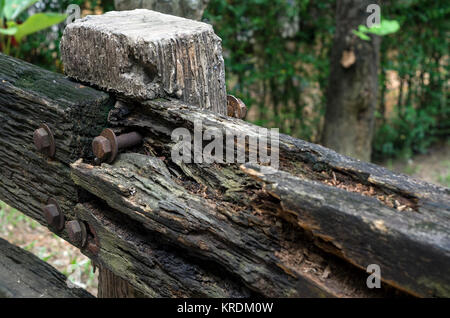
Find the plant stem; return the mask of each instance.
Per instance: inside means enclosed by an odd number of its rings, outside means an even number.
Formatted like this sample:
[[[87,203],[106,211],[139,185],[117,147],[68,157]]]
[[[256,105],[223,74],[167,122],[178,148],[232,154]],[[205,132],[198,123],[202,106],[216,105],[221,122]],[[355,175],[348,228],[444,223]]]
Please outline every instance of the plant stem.
[[[8,36],[7,38],[7,42],[5,50],[5,54],[10,55],[10,50],[11,46],[12,36]]]

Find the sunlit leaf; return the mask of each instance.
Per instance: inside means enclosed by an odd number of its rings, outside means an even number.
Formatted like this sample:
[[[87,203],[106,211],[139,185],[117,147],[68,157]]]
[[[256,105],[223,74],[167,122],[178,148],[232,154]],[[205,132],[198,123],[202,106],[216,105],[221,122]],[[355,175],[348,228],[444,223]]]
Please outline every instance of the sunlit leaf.
[[[356,35],[361,39],[367,41],[371,40],[369,39],[371,38],[364,33],[360,31],[353,30],[352,32]]]
[[[400,26],[398,22],[394,20],[382,20],[380,24],[367,29],[367,32],[381,36],[397,32],[399,30]]]
[[[8,20],[14,20],[26,9],[38,1],[39,0],[5,0],[4,10],[3,8],[4,17]]]
[[[4,29],[0,28],[0,34],[9,35],[15,35],[18,30],[15,26],[14,28],[10,28]]]
[[[53,25],[60,23],[65,20],[67,16],[66,14],[48,13],[38,13],[29,17],[23,24],[17,25],[18,30],[15,36],[17,41],[20,42],[23,37],[36,32],[47,28]]]

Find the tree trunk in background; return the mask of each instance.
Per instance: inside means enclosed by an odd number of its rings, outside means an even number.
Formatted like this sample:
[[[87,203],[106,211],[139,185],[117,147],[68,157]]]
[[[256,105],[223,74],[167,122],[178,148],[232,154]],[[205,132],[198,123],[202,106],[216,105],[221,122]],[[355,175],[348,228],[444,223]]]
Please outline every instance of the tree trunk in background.
[[[139,8],[149,9],[163,13],[187,18],[195,20],[201,20],[204,10],[208,4],[209,0],[115,0],[115,9],[120,11],[125,10],[131,10]]]
[[[360,24],[366,25],[367,17],[371,14],[366,12],[367,6],[377,1],[371,0],[338,0],[336,12],[336,29],[333,46],[331,53],[331,59],[329,85],[327,95],[327,102],[323,140],[324,145],[335,150],[340,153],[366,161],[370,161],[375,109],[377,101],[378,77],[380,38],[372,35],[370,41],[363,41],[351,32],[357,29]]]

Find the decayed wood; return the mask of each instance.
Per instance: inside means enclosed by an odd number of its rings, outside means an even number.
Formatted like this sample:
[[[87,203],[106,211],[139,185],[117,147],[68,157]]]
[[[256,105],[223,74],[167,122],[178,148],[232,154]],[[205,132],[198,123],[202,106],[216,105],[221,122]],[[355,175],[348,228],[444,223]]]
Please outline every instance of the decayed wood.
[[[99,199],[94,198],[91,202],[77,205],[76,210],[78,217],[88,224],[91,233],[95,233],[95,237],[89,234],[88,245],[82,252],[88,256],[104,270],[114,273],[114,276],[108,275],[110,281],[117,279],[123,288],[123,280],[127,281],[132,287],[130,297],[140,294],[150,297],[243,297],[252,295],[250,291],[238,282],[220,272],[215,266],[205,261],[193,261],[190,256],[182,252],[175,246],[168,245],[158,234],[150,233],[138,222],[122,217],[120,213],[105,205],[99,205]],[[102,294],[110,295],[111,291],[116,294],[120,291],[110,288],[106,290],[99,290]],[[88,246],[94,244],[94,248]]]
[[[61,53],[64,64],[65,73],[71,77],[121,94],[134,99],[153,99],[159,97],[172,96],[201,107],[222,114],[226,114],[226,95],[224,65],[220,38],[215,34],[211,25],[204,23],[143,9],[129,11],[109,12],[102,15],[90,16],[76,21],[66,27],[61,42]]]
[[[26,213],[43,224],[42,207],[50,197],[55,197],[66,216],[73,217],[73,207],[79,201],[77,189],[70,178],[68,164],[81,157],[92,158],[91,145],[92,138],[98,134],[106,124],[107,114],[113,103],[107,94],[71,81],[62,75],[50,72],[25,62],[0,54],[0,141],[0,199]],[[37,152],[33,142],[33,131],[45,122],[51,129],[55,137],[56,153],[53,160]]]
[[[67,278],[61,273],[51,266],[34,255],[0,238],[0,298],[89,298],[93,296],[82,288],[74,287],[70,288],[67,283]]]
[[[0,198],[42,223],[41,206],[49,196],[56,196],[67,218],[83,220],[88,228],[88,244],[81,250],[103,268],[126,281],[137,291],[146,296],[199,296],[218,297],[267,296],[327,296],[368,297],[405,295],[397,290],[420,296],[448,296],[449,206],[449,190],[391,172],[383,168],[344,157],[328,149],[280,134],[280,172],[269,175],[260,172],[258,167],[235,164],[184,164],[171,161],[170,156],[174,144],[170,136],[174,128],[185,127],[192,132],[195,121],[201,121],[204,129],[233,130],[248,135],[260,135],[258,127],[236,119],[214,114],[175,100],[155,100],[121,106],[110,111],[108,125],[119,131],[138,130],[144,137],[144,146],[121,155],[112,165],[93,166],[88,144],[94,134],[102,129],[111,103],[107,95],[89,88],[81,111],[89,111],[88,104],[97,108],[75,135],[65,134],[62,127],[73,127],[72,117],[77,118],[75,97],[84,87],[16,60],[0,56],[0,96],[0,113],[5,124],[0,127]],[[62,149],[52,161],[37,153],[32,142],[32,133],[42,120],[60,124],[56,135]],[[366,289],[365,261],[379,263],[385,284],[381,290]],[[65,90],[71,93],[62,98],[57,92]],[[24,83],[26,75],[36,80]],[[56,82],[54,96],[51,90],[54,78]],[[58,234],[67,239],[65,231]]]
[[[387,291],[370,291],[365,286],[364,272],[352,271],[338,259],[325,259],[322,254],[314,249],[304,232],[263,211],[263,206],[256,210],[252,205],[262,201],[258,196],[258,189],[249,188],[245,191],[247,196],[246,201],[235,204],[223,200],[219,194],[209,191],[204,193],[201,186],[194,183],[192,189],[185,189],[187,183],[173,178],[161,160],[150,155],[134,154],[121,154],[113,165],[103,164],[99,167],[77,161],[72,165],[74,181],[79,185],[104,201],[118,215],[135,220],[151,236],[158,238],[158,243],[166,245],[177,254],[189,256],[185,260],[196,260],[202,268],[202,261],[227,277],[236,277],[238,281],[258,295],[281,297],[380,296]],[[197,290],[188,289],[186,294],[194,296]],[[331,277],[327,277],[326,271],[334,272]],[[174,282],[169,282],[167,288],[173,288]],[[159,280],[154,280],[152,284],[158,284]]]
[[[433,213],[399,212],[386,206],[375,199],[332,187],[321,183],[294,177],[288,173],[254,165],[247,165],[241,168],[254,178],[264,183],[264,190],[279,201],[278,215],[303,228],[309,229],[319,240],[318,245],[364,269],[370,264],[377,264],[381,267],[383,280],[391,285],[419,296],[435,296],[446,297],[450,295],[450,223],[440,221]]]
[[[449,190],[401,175],[395,174],[384,168],[345,157],[325,148],[280,134],[280,166],[289,173],[273,174],[261,180],[267,193],[281,201],[274,207],[263,208],[264,213],[273,213],[311,232],[318,240],[317,245],[364,269],[371,263],[379,264],[384,271],[382,277],[386,283],[415,295],[426,296],[449,296],[449,267],[444,264],[450,264],[450,207]],[[171,149],[174,144],[170,139],[171,129],[178,127],[192,128],[195,121],[201,121],[204,129],[216,128],[223,131],[234,130],[249,135],[258,134],[257,127],[239,120],[208,114],[176,101],[148,101],[134,108],[130,106],[126,118],[120,119],[112,113],[110,123],[117,125],[145,129],[149,148],[155,155],[169,158]],[[218,189],[226,199],[244,204],[248,199],[247,190],[252,181],[236,172],[237,166],[225,165],[180,164],[179,168],[188,176],[211,189]],[[259,174],[253,170],[243,170],[253,177]]]

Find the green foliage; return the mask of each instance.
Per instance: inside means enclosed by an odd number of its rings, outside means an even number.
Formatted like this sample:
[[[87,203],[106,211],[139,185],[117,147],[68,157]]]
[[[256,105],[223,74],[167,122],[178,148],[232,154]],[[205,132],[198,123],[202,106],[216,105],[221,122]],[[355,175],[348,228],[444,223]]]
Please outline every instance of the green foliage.
[[[448,91],[449,75],[448,52],[449,43],[448,38],[450,6],[447,1],[439,0],[415,1],[389,1],[382,7],[386,15],[399,21],[402,26],[401,31],[383,39],[381,47],[380,102],[380,117],[373,145],[375,159],[379,160],[383,158],[400,156],[408,157],[415,153],[425,153],[432,143],[438,139],[447,138],[450,134],[450,108],[448,104]],[[387,114],[389,105],[387,72],[395,71],[398,76],[399,83],[398,94],[389,115]]]
[[[367,35],[368,33],[380,36],[382,36],[394,33],[398,31],[400,27],[398,21],[392,20],[388,20],[382,19],[380,24],[379,25],[375,25],[369,28],[367,26],[363,25],[359,25],[358,30],[353,30],[353,33],[363,40],[369,41],[370,37]]]
[[[215,30],[223,40],[225,63],[227,70],[228,90],[242,99],[250,109],[256,113],[254,121],[258,124],[277,127],[283,132],[307,139],[317,140],[319,133],[319,122],[322,116],[324,97],[315,93],[326,85],[328,74],[328,51],[331,43],[334,26],[333,19],[329,12],[333,11],[333,1],[288,0],[251,0],[247,1],[211,0],[205,15],[206,20],[213,24]]]
[[[248,1],[224,0],[211,0],[205,16],[223,40],[228,90],[242,99],[251,108],[249,116],[256,124],[279,127],[282,132],[315,142],[319,141],[329,73],[329,53],[332,43],[335,24],[335,1],[285,0],[252,0]],[[424,153],[436,139],[449,137],[450,133],[448,98],[448,38],[450,5],[444,0],[415,0],[401,1],[387,0],[382,3],[382,25],[369,28],[361,26],[353,33],[367,40],[370,34],[383,36],[380,57],[380,98],[376,131],[373,146],[375,159],[399,156],[410,156],[415,152]],[[403,88],[392,88],[389,76],[393,70],[398,75]],[[287,21],[300,27],[292,34],[283,37],[284,25]],[[392,100],[392,90],[401,90],[401,95]]]
[[[47,28],[53,25],[61,22],[66,18],[66,14],[44,13],[39,13],[26,18],[24,22],[20,23],[16,21],[31,5],[35,4],[39,0],[0,0],[0,7],[1,11],[0,16],[0,22],[1,48],[4,54],[10,54],[12,39],[13,39],[20,44],[23,38],[26,36]],[[16,56],[19,54],[20,50],[16,49]],[[3,28],[5,24],[4,20],[5,18],[7,28]]]
[[[47,28],[55,24],[61,23],[67,16],[63,14],[51,13],[38,13],[29,17],[24,23],[20,24],[16,24],[14,21],[8,22],[8,29],[12,28],[16,28],[18,30],[14,34],[16,41],[21,42],[23,37],[36,32]]]

